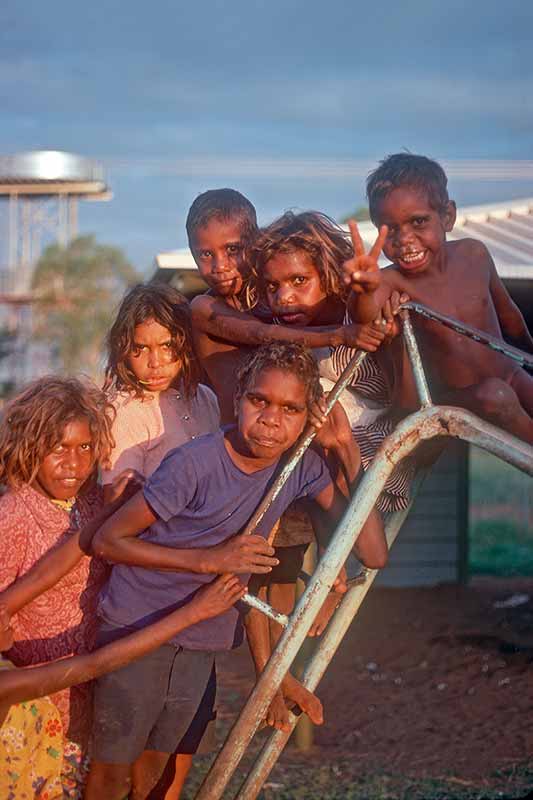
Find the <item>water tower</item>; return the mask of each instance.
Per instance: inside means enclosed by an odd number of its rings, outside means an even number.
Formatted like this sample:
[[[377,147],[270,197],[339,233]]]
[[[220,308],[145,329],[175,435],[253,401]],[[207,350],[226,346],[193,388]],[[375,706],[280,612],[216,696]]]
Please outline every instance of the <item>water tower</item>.
[[[103,168],[95,162],[79,156],[57,151],[36,151],[0,158],[0,331],[3,337],[0,347],[0,395],[3,384],[9,383],[10,388],[41,373],[50,367],[50,361],[31,344],[31,287],[34,268],[44,248],[55,241],[66,246],[77,234],[78,200],[108,200],[112,197],[104,179]]]

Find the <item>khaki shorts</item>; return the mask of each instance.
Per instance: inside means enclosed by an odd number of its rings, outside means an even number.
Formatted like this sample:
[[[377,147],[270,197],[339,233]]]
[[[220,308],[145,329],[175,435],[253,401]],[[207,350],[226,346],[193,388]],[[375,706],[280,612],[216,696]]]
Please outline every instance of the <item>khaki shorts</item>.
[[[91,755],[94,759],[106,763],[132,764],[145,749],[168,753],[186,753],[207,752],[214,747],[214,734],[216,691],[216,673],[213,653],[189,650],[167,643],[142,658],[96,680],[94,688],[94,708]],[[106,625],[101,628],[98,638],[99,646],[131,632],[128,628],[117,629]]]

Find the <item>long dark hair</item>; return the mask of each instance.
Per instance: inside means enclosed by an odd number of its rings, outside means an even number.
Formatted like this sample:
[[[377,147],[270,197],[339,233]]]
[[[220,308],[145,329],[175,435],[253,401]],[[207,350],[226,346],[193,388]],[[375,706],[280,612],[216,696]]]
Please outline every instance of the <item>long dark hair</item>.
[[[200,376],[200,369],[193,351],[191,318],[188,302],[177,290],[166,284],[138,284],[128,291],[121,304],[114,322],[108,334],[106,342],[108,355],[105,373],[104,391],[127,391],[137,397],[141,397],[145,394],[126,362],[133,349],[135,327],[148,320],[154,320],[170,332],[176,359],[180,359],[181,365],[180,377],[184,393],[188,398],[195,395]]]

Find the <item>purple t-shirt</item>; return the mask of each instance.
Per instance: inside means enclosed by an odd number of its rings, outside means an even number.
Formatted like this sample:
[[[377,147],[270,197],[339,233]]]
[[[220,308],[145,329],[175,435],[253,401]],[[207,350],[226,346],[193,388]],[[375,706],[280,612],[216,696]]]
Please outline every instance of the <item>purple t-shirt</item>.
[[[175,548],[209,547],[219,544],[241,531],[249,520],[265,493],[276,470],[277,464],[247,475],[235,465],[225,447],[223,430],[205,435],[169,452],[145,486],[144,493],[146,500],[159,519],[139,536],[144,540]],[[188,601],[199,587],[213,580],[213,575],[155,570],[121,564],[116,564],[101,595],[99,613],[111,625],[142,628]],[[325,462],[315,451],[307,450],[258,526],[257,533],[266,537],[279,517],[296,498],[306,497],[313,498],[332,482]],[[188,649],[217,651],[229,649],[242,641],[239,612],[233,608],[216,618],[205,620],[182,631],[171,641]]]

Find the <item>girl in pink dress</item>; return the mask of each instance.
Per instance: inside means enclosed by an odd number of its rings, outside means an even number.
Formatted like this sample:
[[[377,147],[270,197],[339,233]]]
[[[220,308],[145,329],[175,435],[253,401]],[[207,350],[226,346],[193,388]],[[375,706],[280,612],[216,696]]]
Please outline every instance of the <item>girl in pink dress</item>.
[[[101,471],[106,501],[109,485],[125,470],[131,470],[144,478],[149,478],[169,451],[203,434],[214,432],[219,428],[219,412],[217,400],[211,389],[200,383],[200,369],[192,348],[192,335],[189,305],[180,292],[165,284],[141,284],[132,288],[124,298],[107,338],[108,355],[105,388],[116,412],[112,430],[114,442],[107,469]]]
[[[99,460],[107,458],[112,442],[111,433],[112,411],[103,393],[92,384],[74,379],[49,376],[35,381],[10,402],[4,411],[0,426],[0,483],[7,489],[0,499],[0,592],[24,574],[46,553],[95,516],[102,503],[101,493],[96,486],[95,469]],[[14,643],[6,655],[15,666],[36,665],[66,656],[89,652],[94,643],[97,597],[106,576],[106,568],[102,562],[83,556],[69,573],[42,595],[19,611],[13,619]],[[55,693],[51,698],[60,712],[64,734],[64,764],[67,769],[65,788],[71,797],[79,796],[81,781],[79,767],[85,753],[90,727],[91,704],[88,683]]]

